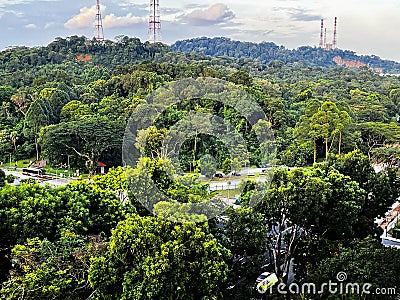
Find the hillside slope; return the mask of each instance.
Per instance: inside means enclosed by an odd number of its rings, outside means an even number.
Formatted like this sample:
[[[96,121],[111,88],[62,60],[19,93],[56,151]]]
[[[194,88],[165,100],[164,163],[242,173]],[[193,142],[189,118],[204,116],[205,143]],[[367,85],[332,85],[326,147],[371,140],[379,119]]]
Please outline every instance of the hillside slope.
[[[384,60],[375,55],[363,56],[356,55],[353,51],[337,49],[335,50],[328,50],[307,46],[300,47],[294,50],[290,50],[271,42],[256,43],[235,41],[228,38],[221,37],[217,38],[209,38],[204,37],[179,41],[171,46],[171,51],[178,51],[186,53],[194,52],[212,56],[227,56],[237,58],[251,58],[257,60],[263,64],[267,64],[274,60],[279,60],[287,63],[291,63],[303,61],[309,64],[323,67],[330,68],[340,65],[357,68],[364,66],[368,67],[379,73],[385,73],[400,74],[400,63],[392,61]]]

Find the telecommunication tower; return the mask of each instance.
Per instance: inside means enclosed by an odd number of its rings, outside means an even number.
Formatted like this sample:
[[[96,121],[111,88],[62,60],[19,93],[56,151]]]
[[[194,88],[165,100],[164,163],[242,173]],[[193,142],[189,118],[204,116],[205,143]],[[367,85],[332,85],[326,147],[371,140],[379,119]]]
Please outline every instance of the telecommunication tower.
[[[97,0],[96,11],[97,11],[96,16],[95,35],[95,39],[98,41],[104,41],[104,35],[102,22],[102,18],[101,13],[100,4],[99,0]]]
[[[325,20],[321,19],[321,27],[320,36],[320,40],[319,47],[322,48],[323,48],[324,45],[323,42],[324,26],[324,21]]]
[[[334,30],[333,45],[333,49],[337,49],[337,17],[335,17],[334,22]]]
[[[161,40],[161,24],[160,17],[159,0],[150,0],[150,9],[149,28],[149,32],[148,30],[149,36],[149,41],[153,43],[162,41]]]

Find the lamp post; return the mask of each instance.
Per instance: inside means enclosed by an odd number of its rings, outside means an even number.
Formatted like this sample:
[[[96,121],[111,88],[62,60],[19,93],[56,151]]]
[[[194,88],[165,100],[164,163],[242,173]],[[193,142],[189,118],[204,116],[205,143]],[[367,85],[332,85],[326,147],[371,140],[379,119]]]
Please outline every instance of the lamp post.
[[[68,168],[68,177],[70,177],[70,159],[68,154],[67,154]]]
[[[228,187],[228,203],[230,199],[230,187],[231,183],[230,179],[227,183]]]

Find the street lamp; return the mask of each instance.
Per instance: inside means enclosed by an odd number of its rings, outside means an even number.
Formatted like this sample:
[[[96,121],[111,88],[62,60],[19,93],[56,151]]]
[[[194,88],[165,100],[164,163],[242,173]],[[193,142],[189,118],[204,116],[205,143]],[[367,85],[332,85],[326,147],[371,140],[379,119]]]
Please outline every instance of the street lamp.
[[[67,154],[68,168],[68,178],[70,175],[70,159],[68,154]]]
[[[227,183],[228,187],[228,203],[230,199],[230,187],[231,183],[230,179]]]
[[[67,164],[64,164],[60,163],[60,167],[63,168],[68,168],[68,178],[70,175],[70,158],[69,154],[61,154],[61,156],[67,156]],[[66,170],[65,172],[67,172]]]

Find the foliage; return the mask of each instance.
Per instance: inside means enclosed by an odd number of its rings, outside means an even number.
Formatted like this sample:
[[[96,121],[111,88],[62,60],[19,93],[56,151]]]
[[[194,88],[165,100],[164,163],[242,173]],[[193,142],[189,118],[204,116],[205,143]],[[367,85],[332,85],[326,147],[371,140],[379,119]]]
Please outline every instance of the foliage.
[[[43,127],[40,133],[40,143],[43,150],[52,161],[57,161],[62,155],[75,154],[85,161],[85,165],[90,175],[94,174],[98,162],[106,151],[110,151],[122,147],[123,125],[119,122],[113,121],[100,117],[79,120],[46,127]]]
[[[356,239],[379,236],[381,232],[373,222],[376,217],[383,216],[399,195],[400,181],[396,169],[388,168],[376,174],[370,162],[385,163],[392,166],[398,163],[400,77],[377,75],[369,66],[399,73],[399,65],[373,56],[358,57],[353,52],[305,47],[290,51],[272,43],[242,43],[223,38],[210,39],[204,38],[178,42],[171,47],[188,53],[174,52],[164,44],[141,43],[138,39],[124,36],[103,43],[83,37],[57,38],[47,46],[32,48],[18,47],[0,52],[0,157],[3,162],[13,159],[28,165],[36,150],[36,160],[43,158],[53,167],[67,164],[74,168],[85,168],[93,176],[99,161],[114,167],[106,174],[76,181],[64,187],[40,186],[33,180],[21,180],[21,186],[4,185],[0,171],[0,276],[3,283],[0,298],[131,299],[245,299],[260,298],[254,288],[254,281],[262,271],[276,272],[283,282],[292,262],[297,282],[305,278],[330,279],[341,269],[361,282],[371,274],[383,280],[374,270],[390,270],[391,279],[398,281],[395,263],[386,259],[399,255],[394,250],[381,248],[369,239],[352,243]],[[152,126],[139,132],[135,141],[142,155],[135,168],[122,167],[121,148],[124,129],[131,114],[153,102],[147,97],[161,86],[181,78],[213,77],[228,81],[234,92],[226,94],[218,92],[199,98],[185,98],[178,104],[165,107]],[[174,168],[169,158],[177,150],[183,171],[200,171],[210,177],[220,168],[226,173],[250,166],[268,162],[301,167],[315,163],[313,167],[276,170],[269,187],[260,182],[248,182],[240,197],[241,208],[230,209],[207,224],[205,215],[191,208],[212,199],[207,183],[200,182],[197,175],[185,175]],[[238,100],[246,91],[263,110],[265,118],[257,124],[251,124],[235,110]],[[226,121],[244,140],[232,148],[226,141],[210,134],[211,115]],[[271,148],[271,143],[258,144],[256,133],[267,128],[273,130],[277,152],[266,156],[263,150]],[[337,54],[341,59],[363,61],[368,67],[354,69],[336,66]],[[178,133],[176,123],[194,134],[186,139]],[[180,97],[194,94],[195,86],[190,85]],[[233,103],[228,105],[215,100],[224,95]],[[177,135],[176,144],[172,145],[168,135]],[[218,209],[221,202],[214,201],[212,207]],[[111,241],[107,246],[103,241],[112,235]],[[254,199],[261,200],[253,209]]]
[[[331,67],[335,65],[333,57],[341,57],[341,59],[351,61],[359,61],[367,65],[377,68],[382,67],[386,73],[394,72],[395,73],[400,71],[400,64],[390,61],[385,61],[376,56],[358,56],[352,51],[337,49],[334,51],[328,51],[321,48],[313,48],[308,46],[304,46],[294,50],[287,49],[283,46],[279,46],[271,42],[256,43],[235,41],[228,38],[219,37],[217,38],[209,38],[203,37],[188,40],[178,41],[170,47],[174,51],[179,51],[188,53],[193,52],[203,53],[207,55],[216,56],[227,56],[237,58],[251,58],[260,61],[265,64],[278,60],[287,63],[305,61],[309,64],[317,65],[323,67]]]
[[[245,207],[241,207],[236,209],[230,208],[225,212],[226,220],[220,220],[221,224],[216,233],[217,238],[231,253],[231,257],[228,263],[229,269],[228,280],[225,286],[232,287],[224,291],[224,298],[241,297],[246,297],[254,293],[254,280],[263,271],[264,259],[267,248],[267,238],[266,223],[263,215],[254,211],[253,209]]]
[[[66,231],[60,239],[53,242],[47,240],[29,239],[22,245],[16,245],[12,250],[12,260],[14,265],[9,280],[3,283],[3,287],[0,292],[1,297],[5,299],[19,299],[23,298],[30,299],[83,299],[89,297],[92,291],[88,281],[88,268],[90,264],[90,258],[103,252],[104,244],[100,236],[92,236],[88,238],[83,238]]]
[[[123,205],[113,192],[103,190],[86,182],[78,181],[66,186],[55,189],[40,186],[36,184],[22,183],[19,187],[11,186],[6,186],[0,190],[0,216],[3,221],[0,227],[1,237],[0,243],[2,249],[17,243],[22,243],[28,238],[36,238],[53,240],[59,237],[65,231],[69,231],[78,235],[103,233],[109,235],[113,227],[128,214],[133,211],[129,204]]]
[[[0,169],[0,188],[3,187],[4,187],[6,179],[6,176],[4,171]]]
[[[380,245],[377,241],[371,238],[354,241],[351,246],[343,249],[335,256],[326,259],[320,262],[320,266],[311,274],[305,280],[305,282],[313,282],[318,286],[330,280],[335,281],[338,273],[344,271],[347,275],[347,279],[345,283],[358,283],[361,288],[363,284],[370,284],[368,291],[371,292],[367,299],[393,299],[393,295],[383,294],[377,295],[373,293],[376,288],[395,288],[400,280],[400,275],[398,262],[400,253],[398,250]],[[325,294],[319,295],[319,299],[336,299],[331,295]]]
[[[133,216],[120,223],[113,232],[106,254],[93,260],[89,272],[89,279],[99,299],[214,299],[219,298],[219,287],[226,278],[228,270],[225,260],[229,256],[229,251],[219,245],[211,235],[206,233],[207,229],[204,224],[198,227],[193,223],[176,224],[164,220],[151,217],[142,218],[137,216]]]

